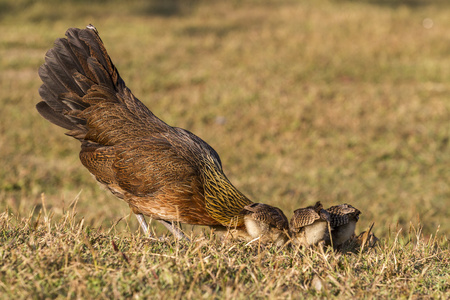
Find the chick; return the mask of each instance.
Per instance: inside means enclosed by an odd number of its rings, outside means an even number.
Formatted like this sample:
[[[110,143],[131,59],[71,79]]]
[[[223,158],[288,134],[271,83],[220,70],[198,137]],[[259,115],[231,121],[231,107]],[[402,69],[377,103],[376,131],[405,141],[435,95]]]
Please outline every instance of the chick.
[[[328,236],[328,225],[330,221],[329,213],[323,209],[323,205],[318,201],[314,206],[298,209],[294,211],[294,215],[290,222],[290,233],[293,243],[305,246],[309,246],[316,245],[324,241]]]
[[[340,204],[342,205],[332,206],[326,210],[330,216],[330,222],[332,243],[334,247],[338,247],[343,244],[352,237],[355,233],[356,222],[359,220],[360,211],[354,207],[348,204]],[[331,241],[327,241],[327,244],[331,244]]]
[[[288,239],[288,235],[289,223],[284,213],[279,208],[261,203],[254,203],[244,207],[241,213],[244,217],[244,221],[247,233],[251,239],[260,237],[262,243],[272,242],[278,246],[282,246]]]

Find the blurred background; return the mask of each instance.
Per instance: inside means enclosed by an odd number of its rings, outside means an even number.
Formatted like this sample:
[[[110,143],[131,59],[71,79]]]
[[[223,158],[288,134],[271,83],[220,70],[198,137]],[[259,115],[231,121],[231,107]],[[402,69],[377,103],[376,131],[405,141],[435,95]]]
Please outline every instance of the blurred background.
[[[188,129],[209,143],[221,156],[225,172],[234,185],[254,201],[280,206],[290,219],[294,210],[320,200],[326,207],[348,202],[363,211],[356,231],[363,231],[374,221],[374,233],[383,239],[399,229],[410,230],[410,225],[422,226],[426,236],[450,233],[450,145],[450,2],[418,0],[404,1],[285,0],[269,1],[104,1],[92,0],[64,1],[0,0],[0,211],[26,217],[34,207],[39,211],[44,196],[47,210],[60,217],[76,199],[78,216],[88,225],[108,227],[120,220],[118,229],[137,230],[138,226],[127,205],[99,187],[78,159],[79,142],[64,135],[64,130],[45,121],[35,110],[40,82],[37,72],[54,40],[63,36],[68,27],[83,27],[90,23],[96,26],[116,67],[132,92],[159,117],[171,125]]]

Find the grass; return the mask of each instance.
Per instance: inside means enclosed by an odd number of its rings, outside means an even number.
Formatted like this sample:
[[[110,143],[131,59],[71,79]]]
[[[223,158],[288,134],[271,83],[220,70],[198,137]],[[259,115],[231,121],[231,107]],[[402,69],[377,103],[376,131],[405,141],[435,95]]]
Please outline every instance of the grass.
[[[450,58],[448,54],[448,4],[444,1],[255,1],[234,2],[173,1],[171,6],[152,1],[70,1],[60,5],[49,2],[0,0],[0,165],[1,256],[0,289],[6,297],[105,297],[131,296],[243,298],[249,296],[276,298],[309,296],[416,297],[430,294],[437,298],[449,298],[448,257],[450,178],[449,124],[450,116]],[[113,60],[130,89],[158,116],[170,124],[188,129],[206,140],[221,156],[226,174],[237,188],[253,200],[279,206],[290,219],[294,209],[321,201],[327,206],[347,202],[363,211],[356,231],[362,231],[375,221],[374,232],[381,240],[380,247],[358,254],[321,253],[315,250],[260,248],[256,245],[223,244],[213,239],[208,230],[195,228],[193,244],[148,240],[139,235],[137,223],[131,216],[127,205],[100,189],[78,160],[79,145],[38,115],[34,107],[39,100],[37,70],[55,39],[62,36],[68,27],[81,27],[91,23],[97,27]],[[319,293],[310,288],[315,273],[324,284]],[[434,22],[430,29],[424,27],[427,17]],[[167,233],[164,229],[152,224],[159,235]]]
[[[138,232],[117,232],[114,227],[104,229],[88,227],[74,217],[76,210],[72,206],[56,221],[53,214],[43,209],[38,217],[16,218],[4,212],[0,217],[0,225],[2,229],[0,256],[4,263],[0,270],[0,287],[4,298],[26,298],[30,296],[37,298],[114,298],[131,297],[144,298],[151,297],[176,299],[185,298],[280,298],[316,296],[327,297],[366,297],[395,298],[415,296],[429,296],[433,298],[445,298],[449,296],[450,255],[447,238],[437,235],[427,241],[422,237],[420,228],[411,227],[409,233],[399,231],[388,236],[379,246],[354,254],[337,253],[330,250],[264,247],[255,243],[251,244],[222,242],[208,232],[197,235],[191,243],[175,240],[171,237],[159,240],[145,238]]]

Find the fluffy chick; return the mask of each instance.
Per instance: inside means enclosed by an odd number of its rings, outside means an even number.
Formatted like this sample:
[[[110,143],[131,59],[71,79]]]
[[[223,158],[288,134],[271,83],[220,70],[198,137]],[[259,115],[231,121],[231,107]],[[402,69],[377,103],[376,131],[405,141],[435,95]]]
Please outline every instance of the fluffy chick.
[[[293,243],[305,246],[311,246],[316,245],[324,241],[328,236],[328,226],[330,219],[329,213],[323,209],[323,205],[318,201],[314,206],[298,209],[294,211],[294,215],[290,222],[290,233]]]
[[[355,230],[356,224],[359,219],[360,211],[354,207],[348,204],[342,204],[340,205],[332,206],[326,210],[330,216],[330,222],[332,243],[334,247],[338,247],[343,244],[347,241],[355,234]],[[327,244],[331,244],[331,242],[327,240]]]
[[[247,233],[251,239],[261,237],[261,242],[265,243],[272,242],[278,246],[283,245],[288,239],[288,235],[289,223],[284,213],[279,208],[261,203],[254,203],[244,207],[241,213],[244,217],[244,221]]]

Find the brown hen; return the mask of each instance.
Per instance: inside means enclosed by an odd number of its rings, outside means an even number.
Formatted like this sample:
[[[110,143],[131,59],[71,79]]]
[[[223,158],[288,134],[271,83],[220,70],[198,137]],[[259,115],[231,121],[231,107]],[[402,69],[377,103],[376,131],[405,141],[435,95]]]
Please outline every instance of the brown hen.
[[[196,225],[205,225],[223,229],[232,227],[245,231],[244,216],[240,213],[244,207],[252,202],[232,185],[223,172],[221,161],[216,151],[199,137],[184,129],[170,126],[158,118],[128,90],[111,60],[95,28],[90,24],[86,29],[69,28],[66,33],[67,38],[57,39],[54,47],[47,52],[44,65],[38,71],[43,83],[39,90],[42,101],[37,104],[37,109],[42,116],[51,122],[68,130],[66,134],[75,138],[81,142],[80,160],[93,176],[117,197],[127,202],[139,221],[144,231],[149,234],[144,216],[148,216],[161,222],[177,237],[184,237],[183,233],[171,224],[176,221]]]

